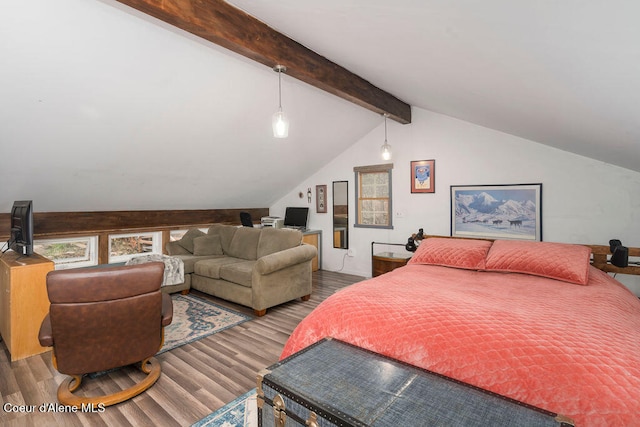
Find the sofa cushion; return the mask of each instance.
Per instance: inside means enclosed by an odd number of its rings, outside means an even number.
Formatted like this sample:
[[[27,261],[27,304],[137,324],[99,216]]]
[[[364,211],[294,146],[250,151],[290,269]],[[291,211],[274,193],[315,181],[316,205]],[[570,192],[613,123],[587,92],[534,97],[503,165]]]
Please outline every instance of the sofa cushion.
[[[198,261],[205,260],[211,259],[211,256],[206,256],[184,255],[173,255],[178,258],[182,259],[184,266],[184,275],[194,273],[195,265]],[[220,258],[223,256],[219,256]]]
[[[257,248],[257,259],[267,255],[301,245],[302,240],[302,233],[297,230],[265,228],[261,230],[261,232]]]
[[[228,253],[229,247],[232,239],[239,227],[229,225],[219,224],[213,224],[208,230],[207,234],[212,235],[219,235],[221,239],[221,242],[223,253]]]
[[[234,258],[226,256],[222,256],[215,258],[210,258],[198,260],[195,264],[193,268],[193,272],[198,275],[215,279],[221,279],[220,271],[221,267],[229,264],[233,264],[245,261],[238,258]],[[185,274],[186,272],[186,264],[185,266]]]
[[[195,256],[218,255],[223,255],[223,252],[221,244],[221,235],[202,235],[204,236],[197,237],[193,239],[193,244],[194,248],[193,253]]]
[[[252,272],[256,261],[244,261],[220,266],[220,278],[227,281],[247,287],[252,287]]]
[[[230,256],[247,260],[257,260],[257,249],[259,238],[260,240],[261,229],[248,227],[241,227],[236,230],[231,241],[229,248],[225,253]]]
[[[187,231],[180,240],[179,239],[176,243],[193,254],[194,248],[194,244],[193,242],[194,238],[205,235],[205,233],[198,229],[193,228]]]

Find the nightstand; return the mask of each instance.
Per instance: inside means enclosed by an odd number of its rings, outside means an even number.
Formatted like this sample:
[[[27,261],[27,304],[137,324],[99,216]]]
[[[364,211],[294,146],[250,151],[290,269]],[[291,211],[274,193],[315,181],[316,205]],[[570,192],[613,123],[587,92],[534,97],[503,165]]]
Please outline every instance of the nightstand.
[[[372,242],[371,246],[372,268],[372,277],[375,277],[393,270],[396,268],[406,265],[412,254],[404,249],[405,244],[376,242]],[[399,246],[403,248],[398,251],[380,250],[376,250],[375,245],[394,246]]]

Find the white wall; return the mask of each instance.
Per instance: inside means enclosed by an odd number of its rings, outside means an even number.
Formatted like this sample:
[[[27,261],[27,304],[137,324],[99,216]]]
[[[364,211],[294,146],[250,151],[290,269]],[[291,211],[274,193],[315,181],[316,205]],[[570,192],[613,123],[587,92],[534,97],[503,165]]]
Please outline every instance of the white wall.
[[[450,235],[450,185],[467,185],[542,183],[543,240],[548,241],[607,245],[610,238],[619,238],[626,246],[640,246],[640,173],[607,164],[429,111],[413,108],[412,125],[403,125],[388,121],[388,139],[393,149],[393,230],[376,230],[350,227],[349,247],[355,250],[355,257],[346,257],[346,251],[332,248],[332,181],[349,180],[349,206],[352,225],[354,212],[354,166],[387,163],[380,158],[379,149],[384,140],[384,129],[381,118],[379,126],[269,208],[272,215],[284,215],[285,206],[310,206],[309,228],[323,230],[322,252],[324,269],[366,276],[371,276],[371,241],[404,243],[411,234],[423,227],[426,234]],[[411,194],[410,189],[410,161],[435,159],[435,194]],[[328,213],[315,213],[315,188],[317,184],[328,184]],[[640,277],[618,276],[621,280],[640,295]],[[307,187],[313,191],[312,203],[307,202]],[[298,198],[298,192],[303,192],[303,198]]]

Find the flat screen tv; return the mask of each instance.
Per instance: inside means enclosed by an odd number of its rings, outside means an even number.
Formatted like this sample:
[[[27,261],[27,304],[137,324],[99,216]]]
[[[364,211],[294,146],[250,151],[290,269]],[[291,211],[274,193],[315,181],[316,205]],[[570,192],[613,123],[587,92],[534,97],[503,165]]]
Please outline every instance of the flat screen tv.
[[[309,207],[287,207],[285,212],[284,225],[286,227],[302,228],[302,229],[306,228],[307,224],[308,213]]]
[[[33,205],[31,200],[26,201],[15,201],[11,210],[10,223],[10,229],[11,233],[8,243],[8,248],[20,254],[29,256],[33,254]]]

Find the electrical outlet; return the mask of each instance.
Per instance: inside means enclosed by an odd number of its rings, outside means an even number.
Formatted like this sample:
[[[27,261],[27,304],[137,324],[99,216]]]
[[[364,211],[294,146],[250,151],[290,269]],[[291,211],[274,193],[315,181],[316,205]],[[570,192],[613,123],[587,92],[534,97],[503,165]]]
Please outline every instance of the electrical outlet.
[[[357,254],[356,253],[355,249],[348,249],[347,254],[349,257],[353,257]]]
[[[406,216],[406,212],[403,210],[397,210],[395,213],[395,217],[398,218],[404,218]]]

